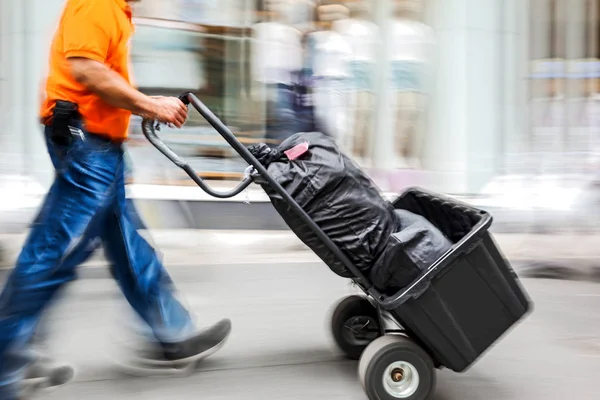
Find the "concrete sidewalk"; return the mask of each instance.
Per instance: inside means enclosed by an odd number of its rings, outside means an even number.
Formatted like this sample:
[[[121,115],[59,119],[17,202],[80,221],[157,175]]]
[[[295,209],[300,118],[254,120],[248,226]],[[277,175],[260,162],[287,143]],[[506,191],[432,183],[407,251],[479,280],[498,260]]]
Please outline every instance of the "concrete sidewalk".
[[[241,264],[305,263],[319,262],[318,257],[309,249],[290,231],[232,231],[210,230],[154,230],[142,233],[163,253],[165,262],[169,267],[197,265]],[[506,256],[523,276],[563,279],[600,281],[600,235],[552,234],[545,235],[533,234],[495,234],[494,238]],[[0,242],[4,248],[4,256],[0,264],[1,268],[8,268],[13,265],[26,235],[0,235]],[[106,261],[100,251],[84,266],[89,268],[106,266]]]

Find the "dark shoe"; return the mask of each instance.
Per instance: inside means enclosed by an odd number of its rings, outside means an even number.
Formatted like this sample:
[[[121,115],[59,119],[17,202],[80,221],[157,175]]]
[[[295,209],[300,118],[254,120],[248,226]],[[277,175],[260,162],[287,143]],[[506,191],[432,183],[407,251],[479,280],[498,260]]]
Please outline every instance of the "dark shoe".
[[[190,364],[212,355],[222,347],[231,333],[232,325],[230,319],[224,319],[211,327],[182,342],[174,343],[162,343],[152,348],[140,352],[139,356],[145,363],[152,364]]]

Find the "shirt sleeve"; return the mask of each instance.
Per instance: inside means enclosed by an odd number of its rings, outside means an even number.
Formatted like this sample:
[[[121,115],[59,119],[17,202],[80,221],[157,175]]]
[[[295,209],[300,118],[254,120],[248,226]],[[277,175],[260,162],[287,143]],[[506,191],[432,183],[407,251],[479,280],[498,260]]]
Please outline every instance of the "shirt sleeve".
[[[63,51],[66,58],[80,57],[90,59],[104,63],[106,61],[111,40],[111,23],[114,18],[111,8],[106,0],[86,0],[84,1],[76,1],[68,7],[63,18]]]

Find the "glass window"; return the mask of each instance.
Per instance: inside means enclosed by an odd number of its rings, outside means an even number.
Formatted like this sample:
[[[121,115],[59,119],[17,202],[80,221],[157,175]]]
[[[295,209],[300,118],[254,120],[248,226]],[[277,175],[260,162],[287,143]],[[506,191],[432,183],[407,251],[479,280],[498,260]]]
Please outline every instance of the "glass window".
[[[193,91],[247,145],[262,142],[275,145],[297,131],[321,130],[337,134],[350,152],[367,157],[374,118],[374,78],[376,74],[379,38],[377,25],[373,21],[372,1],[327,1],[221,0],[218,9],[212,9],[213,1],[180,1],[146,2],[136,10],[136,31],[132,53],[133,68],[138,86],[148,95],[178,95],[185,91]],[[162,134],[168,144],[186,156],[201,174],[208,178],[229,179],[240,178],[246,166],[198,113],[192,110],[188,124],[181,131],[162,127]],[[161,155],[151,151],[141,136],[139,118],[132,118],[130,152],[133,159],[135,181],[141,183],[185,183],[185,177],[160,159]],[[164,14],[165,3],[172,3],[168,13]]]
[[[415,167],[421,154],[426,120],[423,92],[432,89],[426,85],[433,79],[426,75],[423,66],[434,57],[434,31],[422,22],[426,2],[417,1],[325,0],[221,0],[217,2],[204,0],[150,0],[137,10],[137,27],[132,56],[135,74],[140,89],[149,95],[175,95],[192,90],[247,145],[263,142],[274,146],[296,132],[318,130],[335,137],[346,152],[366,167],[384,157],[398,157],[400,167]],[[163,129],[164,139],[177,151],[183,153],[203,176],[218,179],[238,179],[243,173],[246,165],[196,112],[192,110],[189,122],[183,130]],[[160,159],[161,155],[152,151],[140,136],[140,120],[133,118],[131,129],[133,140],[129,146],[136,165],[135,181],[145,183],[189,183],[180,172]],[[385,115],[377,111],[381,90],[391,91],[391,108]],[[381,19],[389,22],[386,33],[382,32]],[[374,145],[383,136],[388,146]],[[387,56],[389,65],[383,69],[383,56]],[[387,52],[382,51],[385,42],[389,48]]]

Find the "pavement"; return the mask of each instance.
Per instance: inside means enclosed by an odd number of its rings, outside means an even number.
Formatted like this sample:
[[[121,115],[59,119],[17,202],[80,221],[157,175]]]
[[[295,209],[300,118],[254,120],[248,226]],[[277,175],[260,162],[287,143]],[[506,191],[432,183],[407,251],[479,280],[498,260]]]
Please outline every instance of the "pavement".
[[[75,381],[50,393],[40,393],[39,399],[53,400],[106,399],[149,400],[167,399],[196,400],[270,399],[293,400],[366,400],[356,375],[357,364],[341,357],[331,339],[328,326],[332,306],[340,298],[355,291],[346,281],[336,276],[321,264],[301,259],[298,263],[271,261],[252,264],[234,262],[216,265],[173,265],[170,270],[185,303],[198,317],[199,324],[207,324],[225,316],[232,318],[234,331],[226,346],[218,353],[203,362],[196,373],[188,376],[134,378],[119,372],[114,363],[126,356],[119,343],[128,337],[125,327],[132,317],[115,284],[109,279],[83,279],[70,285],[56,308],[52,309],[49,347],[51,355],[74,365],[77,371]],[[587,282],[541,279],[524,279],[523,284],[535,303],[534,312],[496,343],[467,373],[459,374],[443,370],[438,373],[437,391],[430,400],[563,400],[569,398],[580,400],[598,400],[600,364],[600,284]],[[246,247],[239,253],[249,253]]]
[[[290,231],[196,230],[150,230],[143,233],[163,255],[165,262],[168,266],[192,265],[290,263],[312,263],[319,262],[318,257],[309,249]],[[499,246],[518,272],[525,277],[553,278],[558,279],[600,281],[600,234],[591,234],[559,232],[552,234],[519,234],[495,233],[494,237]],[[4,248],[3,263],[0,259],[0,268],[11,268],[26,235],[19,235],[0,235],[0,241]],[[103,266],[107,262],[100,251],[96,256],[81,268],[80,277],[105,277],[108,273]]]

